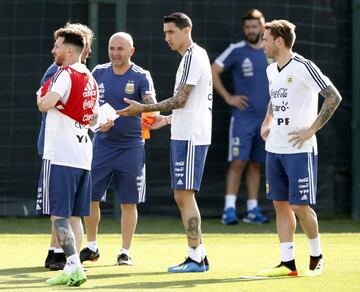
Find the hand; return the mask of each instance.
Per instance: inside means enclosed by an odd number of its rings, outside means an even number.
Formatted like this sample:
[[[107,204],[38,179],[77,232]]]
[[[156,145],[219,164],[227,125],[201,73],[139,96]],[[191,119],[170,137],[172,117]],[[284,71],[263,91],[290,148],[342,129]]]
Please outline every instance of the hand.
[[[261,129],[261,136],[264,141],[266,141],[268,136],[270,132],[270,127],[264,124],[262,124]]]
[[[248,106],[248,102],[247,104],[248,99],[249,98],[243,95],[233,95],[226,99],[226,102],[231,106],[238,108],[239,110],[243,110],[247,108]]]
[[[132,116],[137,115],[143,112],[144,110],[143,105],[133,100],[130,100],[126,98],[124,98],[124,101],[129,104],[129,106],[121,110],[117,110],[116,113],[117,114],[120,116]]]
[[[150,125],[148,125],[146,126],[152,130],[154,130],[159,129],[171,123],[169,123],[170,116],[156,115],[152,115],[148,117],[150,117],[155,119],[155,121]]]
[[[101,122],[100,127],[98,131],[101,132],[105,132],[110,131],[108,130],[114,126],[114,121],[110,119],[109,120],[108,118],[107,123],[104,124],[102,123]]]
[[[304,129],[302,130],[289,132],[288,135],[292,137],[289,138],[289,142],[292,143],[292,146],[297,148],[300,149],[305,141],[311,138],[315,133],[311,128],[307,128],[309,129]]]

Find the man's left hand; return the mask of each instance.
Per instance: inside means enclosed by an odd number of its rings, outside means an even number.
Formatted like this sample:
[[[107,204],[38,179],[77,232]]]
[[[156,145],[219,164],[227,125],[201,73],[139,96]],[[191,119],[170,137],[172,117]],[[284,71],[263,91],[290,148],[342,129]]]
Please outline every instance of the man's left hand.
[[[144,111],[144,108],[142,104],[137,102],[133,100],[130,100],[126,98],[124,98],[124,101],[129,104],[129,106],[123,109],[119,110],[116,111],[116,115],[117,114],[120,116],[131,116],[138,115]]]
[[[292,142],[292,146],[297,148],[300,149],[305,141],[311,138],[315,133],[311,128],[307,128],[309,129],[304,129],[302,130],[289,132],[288,135],[290,136],[289,141],[291,144]]]

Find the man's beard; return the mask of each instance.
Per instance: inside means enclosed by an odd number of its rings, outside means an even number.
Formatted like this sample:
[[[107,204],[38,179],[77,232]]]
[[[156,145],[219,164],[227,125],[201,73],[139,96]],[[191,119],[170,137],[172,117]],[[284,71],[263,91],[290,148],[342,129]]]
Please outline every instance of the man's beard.
[[[53,57],[55,58],[55,64],[58,66],[62,66],[64,61],[64,57],[62,56]]]
[[[260,38],[260,34],[258,35],[254,38],[251,38],[251,39],[246,36],[247,41],[252,44],[257,44],[258,43]]]

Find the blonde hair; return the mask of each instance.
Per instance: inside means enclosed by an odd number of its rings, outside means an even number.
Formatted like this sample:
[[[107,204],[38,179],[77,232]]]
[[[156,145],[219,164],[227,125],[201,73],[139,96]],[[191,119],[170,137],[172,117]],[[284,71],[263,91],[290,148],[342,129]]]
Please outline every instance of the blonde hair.
[[[64,26],[65,28],[69,27],[73,27],[73,28],[77,29],[82,32],[87,43],[91,44],[95,37],[94,36],[94,32],[86,25],[79,23],[73,23],[67,22],[65,26]]]
[[[296,37],[295,30],[296,26],[290,22],[286,20],[274,20],[265,24],[265,28],[266,30],[270,30],[270,34],[276,39],[276,38],[281,37],[284,41],[286,47],[290,49],[293,47]]]

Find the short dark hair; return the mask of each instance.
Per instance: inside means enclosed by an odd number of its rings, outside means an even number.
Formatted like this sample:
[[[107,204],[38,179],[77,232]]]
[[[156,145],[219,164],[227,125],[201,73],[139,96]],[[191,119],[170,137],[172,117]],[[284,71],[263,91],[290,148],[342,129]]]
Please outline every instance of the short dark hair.
[[[171,22],[181,29],[185,29],[183,28],[188,27],[192,28],[192,22],[190,18],[185,14],[180,12],[176,12],[164,17],[163,19],[164,23],[169,23]]]
[[[54,32],[54,36],[55,40],[60,37],[63,37],[64,39],[63,43],[66,44],[70,44],[75,46],[79,48],[79,53],[80,51],[81,53],[84,48],[85,44],[84,36],[82,32],[78,29],[73,27],[64,27],[59,29]]]
[[[283,38],[285,46],[289,49],[293,47],[296,37],[295,30],[296,26],[290,22],[286,20],[274,20],[270,22],[265,24],[265,28],[266,30],[270,30],[270,35],[272,35],[275,39],[279,37]]]
[[[265,23],[265,19],[262,13],[262,12],[257,9],[250,9],[247,13],[243,15],[242,19],[242,23],[244,26],[245,21],[248,20],[254,20],[252,19],[258,20],[261,25],[264,25]]]

